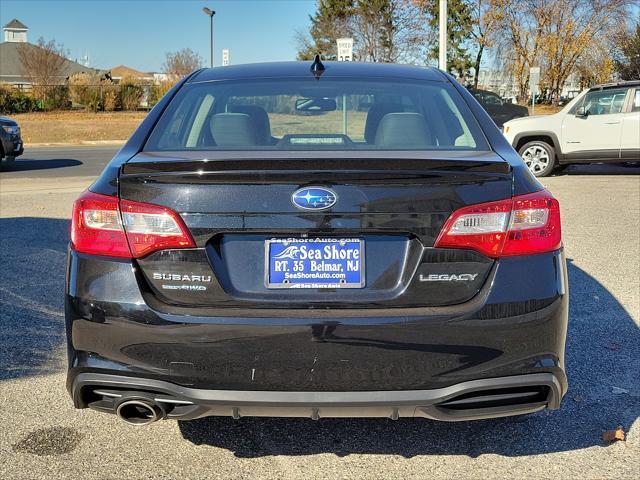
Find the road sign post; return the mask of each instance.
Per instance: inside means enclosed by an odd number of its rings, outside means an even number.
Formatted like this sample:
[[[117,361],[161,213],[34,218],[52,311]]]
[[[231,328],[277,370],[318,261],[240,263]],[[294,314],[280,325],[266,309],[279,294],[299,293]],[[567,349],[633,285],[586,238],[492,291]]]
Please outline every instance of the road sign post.
[[[439,0],[439,68],[444,71],[447,71],[447,4],[447,0]]]
[[[337,61],[353,61],[353,38],[337,38]],[[343,108],[343,134],[347,136],[347,101],[346,94],[343,94],[343,100],[342,104]]]
[[[222,66],[227,66],[229,65],[230,57],[229,49],[223,49],[222,52]]]
[[[529,78],[529,87],[531,92],[532,100],[532,116],[535,111],[535,98],[538,93],[540,77],[540,67],[531,67],[529,70],[530,75]]]

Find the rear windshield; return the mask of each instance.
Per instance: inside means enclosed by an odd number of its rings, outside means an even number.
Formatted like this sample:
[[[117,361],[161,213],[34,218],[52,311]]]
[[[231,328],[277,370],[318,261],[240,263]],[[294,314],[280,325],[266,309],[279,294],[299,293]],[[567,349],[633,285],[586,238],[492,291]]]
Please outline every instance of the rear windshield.
[[[489,149],[479,127],[464,101],[453,86],[446,82],[333,79],[317,79],[310,77],[280,80],[218,81],[185,85],[171,102],[152,132],[145,147],[145,151],[206,150],[484,150]]]

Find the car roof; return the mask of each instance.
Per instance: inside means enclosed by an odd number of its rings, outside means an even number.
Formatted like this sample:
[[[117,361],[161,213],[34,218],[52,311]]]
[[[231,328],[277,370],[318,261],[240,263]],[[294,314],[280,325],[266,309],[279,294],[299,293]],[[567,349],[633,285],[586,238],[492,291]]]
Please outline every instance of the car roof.
[[[367,78],[383,78],[396,79],[400,78],[444,82],[448,81],[443,73],[434,68],[384,63],[342,62],[327,61],[323,63],[325,69],[320,78],[337,78],[342,77]],[[312,77],[311,66],[313,61],[298,61],[294,62],[281,62],[246,64],[211,68],[200,70],[187,83],[196,83],[223,80],[250,79],[255,78],[275,78]]]
[[[640,80],[631,80],[629,81],[622,81],[603,84],[593,86],[589,88],[590,91],[597,90],[601,90],[611,88],[619,87],[623,87],[640,86]]]

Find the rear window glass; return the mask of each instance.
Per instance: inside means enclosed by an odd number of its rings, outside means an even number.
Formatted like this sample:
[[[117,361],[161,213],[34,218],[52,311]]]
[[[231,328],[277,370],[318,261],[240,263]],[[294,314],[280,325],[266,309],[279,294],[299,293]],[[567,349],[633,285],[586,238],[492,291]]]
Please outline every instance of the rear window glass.
[[[145,151],[205,150],[353,150],[488,150],[488,146],[475,119],[454,86],[443,82],[419,82],[335,79],[316,79],[306,78],[280,80],[218,81],[186,85],[171,102],[152,132],[145,147]]]

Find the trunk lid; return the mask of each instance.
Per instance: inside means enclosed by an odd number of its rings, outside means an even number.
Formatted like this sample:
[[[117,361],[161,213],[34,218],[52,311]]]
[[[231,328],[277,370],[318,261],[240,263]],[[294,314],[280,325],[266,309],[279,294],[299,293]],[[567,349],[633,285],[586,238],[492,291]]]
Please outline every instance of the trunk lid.
[[[350,152],[348,158],[337,158],[336,152],[292,152],[279,152],[275,158],[269,152],[206,152],[211,158],[203,158],[203,152],[140,153],[124,165],[119,180],[120,198],[166,206],[180,214],[195,240],[197,248],[160,251],[138,260],[144,290],[163,302],[180,306],[209,307],[280,308],[284,305],[302,308],[348,308],[426,306],[450,305],[470,300],[483,285],[494,261],[472,251],[432,248],[445,221],[453,211],[466,205],[508,198],[512,195],[512,176],[508,163],[492,152],[389,152],[374,152]],[[265,242],[272,239],[305,237],[328,239],[356,238],[363,242],[363,288],[268,288]],[[305,186],[319,186],[334,191],[338,200],[330,209],[318,211],[300,210],[291,200],[293,193]]]

